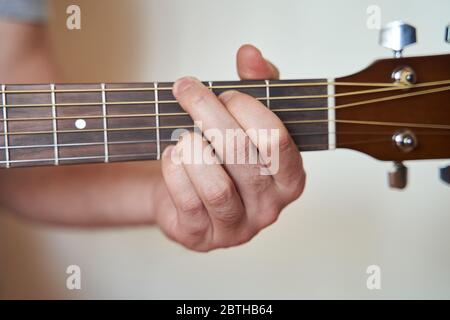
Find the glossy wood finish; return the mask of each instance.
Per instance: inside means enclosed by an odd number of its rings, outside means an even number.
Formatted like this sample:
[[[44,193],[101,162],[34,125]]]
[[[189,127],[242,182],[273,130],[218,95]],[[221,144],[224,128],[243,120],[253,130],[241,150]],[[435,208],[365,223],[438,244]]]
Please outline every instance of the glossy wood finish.
[[[381,160],[398,160],[450,158],[450,135],[448,129],[412,128],[406,125],[388,126],[338,123],[336,124],[337,138],[337,148],[347,148],[359,151]],[[359,120],[370,121],[450,125],[450,90],[441,92],[345,108],[336,110],[336,120]],[[392,82],[391,75],[394,70],[403,66],[410,66],[417,73],[417,83],[422,83],[450,79],[450,55],[440,55],[436,56],[419,57],[381,60],[377,61],[362,71],[352,75],[336,79],[341,82]],[[392,138],[395,133],[403,129],[409,129],[415,133],[419,143],[417,149],[407,153],[400,150],[394,145]],[[336,106],[343,105],[354,102],[425,90],[430,88],[418,88],[365,95],[348,96],[336,98]],[[336,86],[335,93],[342,93],[368,89],[367,87],[351,86]]]

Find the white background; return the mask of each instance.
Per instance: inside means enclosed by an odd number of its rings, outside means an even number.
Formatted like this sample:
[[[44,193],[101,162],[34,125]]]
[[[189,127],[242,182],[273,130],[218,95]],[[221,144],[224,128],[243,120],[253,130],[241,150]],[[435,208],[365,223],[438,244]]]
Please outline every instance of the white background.
[[[450,187],[438,180],[438,168],[444,161],[409,162],[410,178],[408,189],[400,192],[388,189],[386,173],[392,166],[356,152],[341,150],[303,154],[309,179],[304,195],[284,211],[278,222],[263,232],[250,243],[240,247],[203,254],[192,253],[169,241],[155,227],[102,230],[75,230],[34,225],[18,221],[11,215],[0,215],[0,297],[71,298],[450,298]],[[61,64],[67,81],[169,81],[188,74],[207,80],[235,79],[234,54],[240,45],[249,42],[257,45],[280,68],[283,78],[337,77],[356,72],[378,58],[391,57],[391,52],[377,45],[378,31],[366,28],[367,6],[380,5],[382,23],[402,19],[415,25],[418,31],[418,44],[406,49],[407,56],[450,52],[450,45],[443,42],[444,27],[450,22],[450,0],[421,1],[413,0],[393,1],[242,0],[236,1],[200,0],[64,1],[52,3],[53,18],[51,25],[57,57]],[[73,2],[82,6],[82,31],[65,30],[65,7]],[[65,287],[65,268],[75,263],[82,268],[82,291],[68,291]],[[373,264],[380,265],[382,273],[382,291],[369,291],[366,287],[366,267]]]

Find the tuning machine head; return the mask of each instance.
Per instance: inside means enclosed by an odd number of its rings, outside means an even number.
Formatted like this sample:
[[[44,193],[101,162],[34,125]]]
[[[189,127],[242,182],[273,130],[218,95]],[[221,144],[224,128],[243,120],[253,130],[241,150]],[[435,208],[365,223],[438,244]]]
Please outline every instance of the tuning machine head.
[[[388,177],[389,185],[391,188],[398,189],[403,189],[406,187],[407,183],[407,174],[408,170],[406,166],[404,166],[402,162],[394,162],[394,167],[393,171],[389,172]]]
[[[448,25],[447,26],[445,32],[445,36],[444,38],[447,43],[450,43],[450,24]]]
[[[448,184],[450,184],[450,165],[447,165],[447,166],[440,168],[440,177],[442,181]]]
[[[395,58],[398,58],[402,56],[403,49],[407,46],[416,43],[416,30],[413,26],[401,21],[394,21],[389,23],[384,27],[380,31],[379,44],[384,47],[393,50]]]

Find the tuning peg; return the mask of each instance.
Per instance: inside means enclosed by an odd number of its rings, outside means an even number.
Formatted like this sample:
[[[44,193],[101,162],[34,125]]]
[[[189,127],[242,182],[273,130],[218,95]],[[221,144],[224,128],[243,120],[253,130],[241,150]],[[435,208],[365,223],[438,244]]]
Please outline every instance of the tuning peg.
[[[401,21],[395,21],[388,23],[385,27],[380,30],[379,44],[384,47],[393,50],[394,54],[394,57],[398,58],[402,56],[402,52],[405,47],[412,44],[416,43],[416,30],[413,26]]]
[[[406,166],[404,166],[402,162],[394,162],[394,170],[390,172],[389,172],[388,176],[389,182],[389,186],[392,188],[399,189],[403,189],[406,187],[407,183],[407,171],[408,171]]]
[[[448,184],[450,184],[450,165],[448,165],[445,167],[440,168],[440,177],[442,181]]]
[[[448,43],[450,43],[450,24],[448,25],[447,25],[445,33],[445,41]]]

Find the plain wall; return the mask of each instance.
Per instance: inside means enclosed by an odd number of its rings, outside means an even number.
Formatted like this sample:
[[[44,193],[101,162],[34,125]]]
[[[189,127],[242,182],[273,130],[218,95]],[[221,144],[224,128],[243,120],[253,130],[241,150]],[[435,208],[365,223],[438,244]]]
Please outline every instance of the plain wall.
[[[446,161],[416,161],[407,163],[410,170],[410,183],[405,191],[388,189],[386,174],[392,165],[349,150],[304,153],[308,179],[304,195],[284,211],[276,224],[263,231],[251,242],[240,247],[203,254],[191,252],[168,240],[154,227],[99,230],[84,230],[39,226],[17,220],[10,214],[0,215],[0,298],[322,298],[450,298],[450,187],[438,180],[438,167]],[[400,18],[415,25],[418,31],[418,43],[405,51],[407,56],[450,52],[450,45],[443,42],[444,28],[449,22],[450,2],[446,0],[422,1],[404,0],[400,1],[250,0],[230,1],[200,0],[58,1],[52,3],[52,34],[58,59],[67,81],[170,81],[184,75],[194,75],[205,80],[236,79],[234,54],[242,43],[255,43],[281,70],[282,78],[310,78],[343,76],[360,70],[377,58],[391,57],[392,53],[377,44],[378,31],[367,28],[367,6],[378,5],[381,9],[382,24]],[[82,31],[65,30],[66,6],[75,3],[82,8]],[[78,264],[82,270],[82,291],[66,290],[66,266]],[[369,291],[366,287],[366,268],[373,264],[381,266],[382,290]]]

